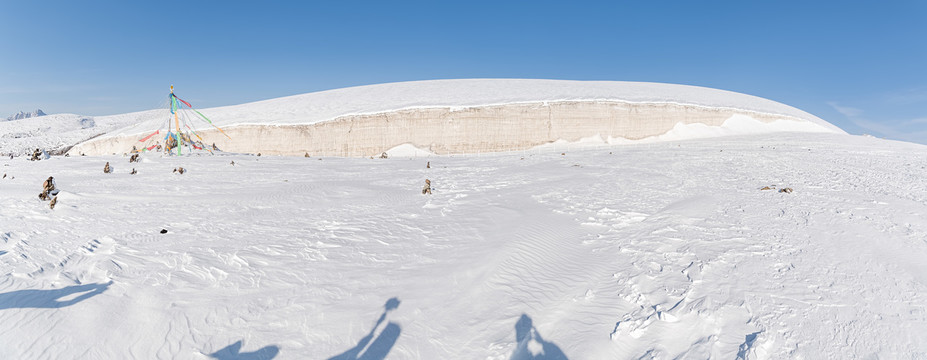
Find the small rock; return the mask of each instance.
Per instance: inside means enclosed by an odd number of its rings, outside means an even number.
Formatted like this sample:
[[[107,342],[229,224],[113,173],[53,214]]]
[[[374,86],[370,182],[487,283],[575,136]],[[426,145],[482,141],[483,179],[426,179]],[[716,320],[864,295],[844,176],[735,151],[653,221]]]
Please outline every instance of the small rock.
[[[163,229],[159,232],[162,234],[164,234],[168,232],[166,229]]]

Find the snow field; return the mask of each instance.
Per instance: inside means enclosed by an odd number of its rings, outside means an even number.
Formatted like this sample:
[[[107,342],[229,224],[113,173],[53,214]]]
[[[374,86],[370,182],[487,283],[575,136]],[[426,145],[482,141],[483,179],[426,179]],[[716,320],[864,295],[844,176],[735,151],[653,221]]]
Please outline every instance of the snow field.
[[[237,155],[165,157],[146,153],[139,164],[120,156],[54,158],[38,161],[0,159],[0,172],[12,175],[0,181],[0,334],[0,358],[82,358],[161,359],[253,358],[296,359],[362,356],[395,359],[517,359],[561,354],[570,359],[631,358],[914,358],[927,355],[926,266],[927,163],[924,146],[833,134],[774,133],[564,151],[515,152],[476,156],[402,157],[413,151],[403,146],[390,159],[303,158]],[[54,211],[36,197],[46,177],[54,176],[61,193]],[[768,184],[795,189],[792,194],[758,190]],[[420,195],[425,178],[432,180],[433,196]],[[114,167],[113,175],[101,172],[106,160]],[[181,176],[170,172],[180,165],[189,171]]]

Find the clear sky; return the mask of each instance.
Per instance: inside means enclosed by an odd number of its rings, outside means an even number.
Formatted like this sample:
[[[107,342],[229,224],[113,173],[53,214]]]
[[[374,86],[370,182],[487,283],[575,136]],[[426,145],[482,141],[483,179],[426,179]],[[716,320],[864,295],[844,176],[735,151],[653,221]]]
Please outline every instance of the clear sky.
[[[161,108],[171,85],[197,108],[229,105],[349,86],[413,80],[461,78],[523,78],[643,81],[697,85],[756,95],[800,108],[855,134],[866,134],[927,144],[927,1],[442,1],[12,1],[0,0],[0,117],[41,108],[44,112],[106,115]]]

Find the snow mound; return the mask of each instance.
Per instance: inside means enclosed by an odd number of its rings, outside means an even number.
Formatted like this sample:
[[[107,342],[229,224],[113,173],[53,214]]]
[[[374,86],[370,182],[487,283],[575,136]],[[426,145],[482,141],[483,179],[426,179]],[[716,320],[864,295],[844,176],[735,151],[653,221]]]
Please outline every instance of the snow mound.
[[[427,150],[416,147],[411,144],[403,144],[392,148],[386,151],[387,155],[391,157],[397,156],[400,157],[423,157],[434,156],[435,154]]]
[[[703,124],[686,124],[678,123],[673,129],[662,135],[646,139],[650,141],[673,141],[739,135],[758,134],[778,132],[829,132],[829,130],[814,123],[784,120],[777,120],[767,123],[759,121],[751,117],[737,114],[731,117],[719,126],[710,126]]]

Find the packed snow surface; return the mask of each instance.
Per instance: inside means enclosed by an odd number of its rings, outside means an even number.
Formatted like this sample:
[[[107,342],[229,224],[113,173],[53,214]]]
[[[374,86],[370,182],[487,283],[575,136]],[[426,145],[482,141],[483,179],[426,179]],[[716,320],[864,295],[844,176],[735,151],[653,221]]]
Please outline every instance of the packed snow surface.
[[[239,155],[164,157],[150,153],[131,165],[124,156],[53,158],[39,162],[0,157],[0,270],[0,357],[7,359],[619,359],[656,358],[782,359],[923,358],[927,355],[927,221],[927,147],[856,136],[814,133],[774,133],[625,145],[566,144],[561,148],[476,156],[426,157],[406,146],[387,159],[275,157]],[[36,197],[45,178],[53,175],[60,192],[54,211]],[[425,178],[432,181],[433,195],[421,194]],[[103,163],[110,162],[115,173],[103,174]],[[171,171],[179,166],[188,170],[182,176]]]

